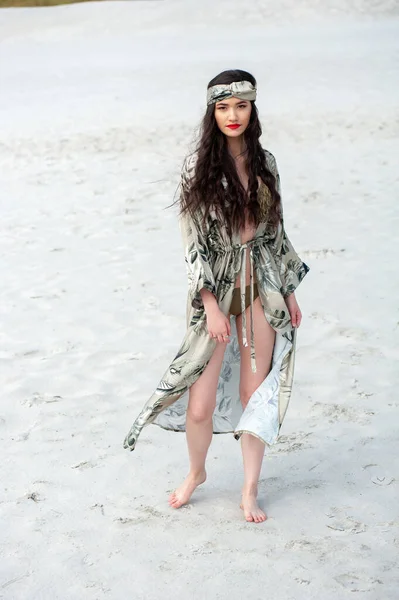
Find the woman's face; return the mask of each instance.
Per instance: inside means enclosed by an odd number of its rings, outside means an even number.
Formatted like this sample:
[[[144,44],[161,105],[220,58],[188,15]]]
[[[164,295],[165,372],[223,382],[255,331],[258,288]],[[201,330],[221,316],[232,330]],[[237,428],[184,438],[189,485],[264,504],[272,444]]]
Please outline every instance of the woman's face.
[[[252,108],[251,102],[247,100],[241,100],[235,97],[232,97],[216,103],[214,113],[217,124],[222,133],[229,137],[238,137],[243,134],[247,127],[249,122]]]

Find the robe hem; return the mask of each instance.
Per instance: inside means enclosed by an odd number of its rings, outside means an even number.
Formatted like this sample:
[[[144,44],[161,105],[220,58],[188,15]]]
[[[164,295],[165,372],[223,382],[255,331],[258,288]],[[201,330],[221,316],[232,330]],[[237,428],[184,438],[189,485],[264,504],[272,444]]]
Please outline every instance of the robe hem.
[[[269,447],[275,444],[277,440],[277,437],[275,442],[268,442],[266,441],[258,435],[248,430],[235,430],[234,434],[236,434],[234,436],[236,440],[239,440],[242,434],[245,433],[249,434],[255,437],[261,441],[267,446]]]

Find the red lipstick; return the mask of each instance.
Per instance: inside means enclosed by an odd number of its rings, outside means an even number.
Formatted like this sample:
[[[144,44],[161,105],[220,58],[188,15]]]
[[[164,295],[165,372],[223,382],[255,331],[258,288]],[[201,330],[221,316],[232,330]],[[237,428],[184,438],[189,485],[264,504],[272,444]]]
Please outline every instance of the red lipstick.
[[[240,127],[240,125],[238,124],[234,124],[226,126],[229,127],[231,129],[236,129]]]

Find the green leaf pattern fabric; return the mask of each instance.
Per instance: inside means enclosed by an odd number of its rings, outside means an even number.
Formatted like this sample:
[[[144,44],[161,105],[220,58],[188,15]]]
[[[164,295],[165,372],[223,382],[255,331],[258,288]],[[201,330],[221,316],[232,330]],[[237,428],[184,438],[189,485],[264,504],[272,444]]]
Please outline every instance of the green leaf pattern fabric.
[[[133,450],[144,427],[151,423],[168,430],[185,432],[185,420],[190,386],[199,378],[209,362],[218,342],[209,337],[206,325],[206,316],[200,292],[204,287],[215,295],[220,309],[228,316],[237,276],[242,273],[246,252],[250,253],[250,263],[258,285],[258,291],[265,317],[276,333],[270,372],[250,398],[245,410],[242,409],[239,393],[240,354],[235,317],[231,316],[231,341],[227,345],[218,381],[216,408],[213,417],[213,433],[232,433],[237,441],[245,431],[257,437],[267,444],[275,444],[290,400],[292,389],[297,331],[292,325],[285,298],[295,290],[310,269],[298,256],[286,233],[283,216],[276,229],[265,219],[258,227],[252,240],[242,245],[239,233],[228,236],[226,229],[218,220],[214,212],[210,211],[204,227],[201,214],[180,216],[180,224],[188,282],[186,313],[186,332],[178,350],[155,389],[134,421],[123,442],[124,448]],[[186,157],[181,174],[181,189],[189,185],[194,172],[197,155],[193,153]],[[280,177],[274,155],[264,148],[268,167],[275,176],[277,188],[281,195]],[[251,363],[256,369],[256,361],[251,322]],[[223,177],[223,185],[228,185]]]

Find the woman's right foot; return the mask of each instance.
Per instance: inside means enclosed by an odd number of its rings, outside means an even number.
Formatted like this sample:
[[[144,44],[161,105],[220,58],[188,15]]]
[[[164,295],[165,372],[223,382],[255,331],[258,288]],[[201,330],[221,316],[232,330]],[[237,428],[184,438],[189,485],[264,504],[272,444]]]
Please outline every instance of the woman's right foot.
[[[170,494],[168,502],[171,507],[176,508],[180,508],[182,505],[187,504],[190,499],[192,494],[197,486],[205,482],[206,478],[206,470],[196,475],[189,474],[185,480],[175,491]]]

